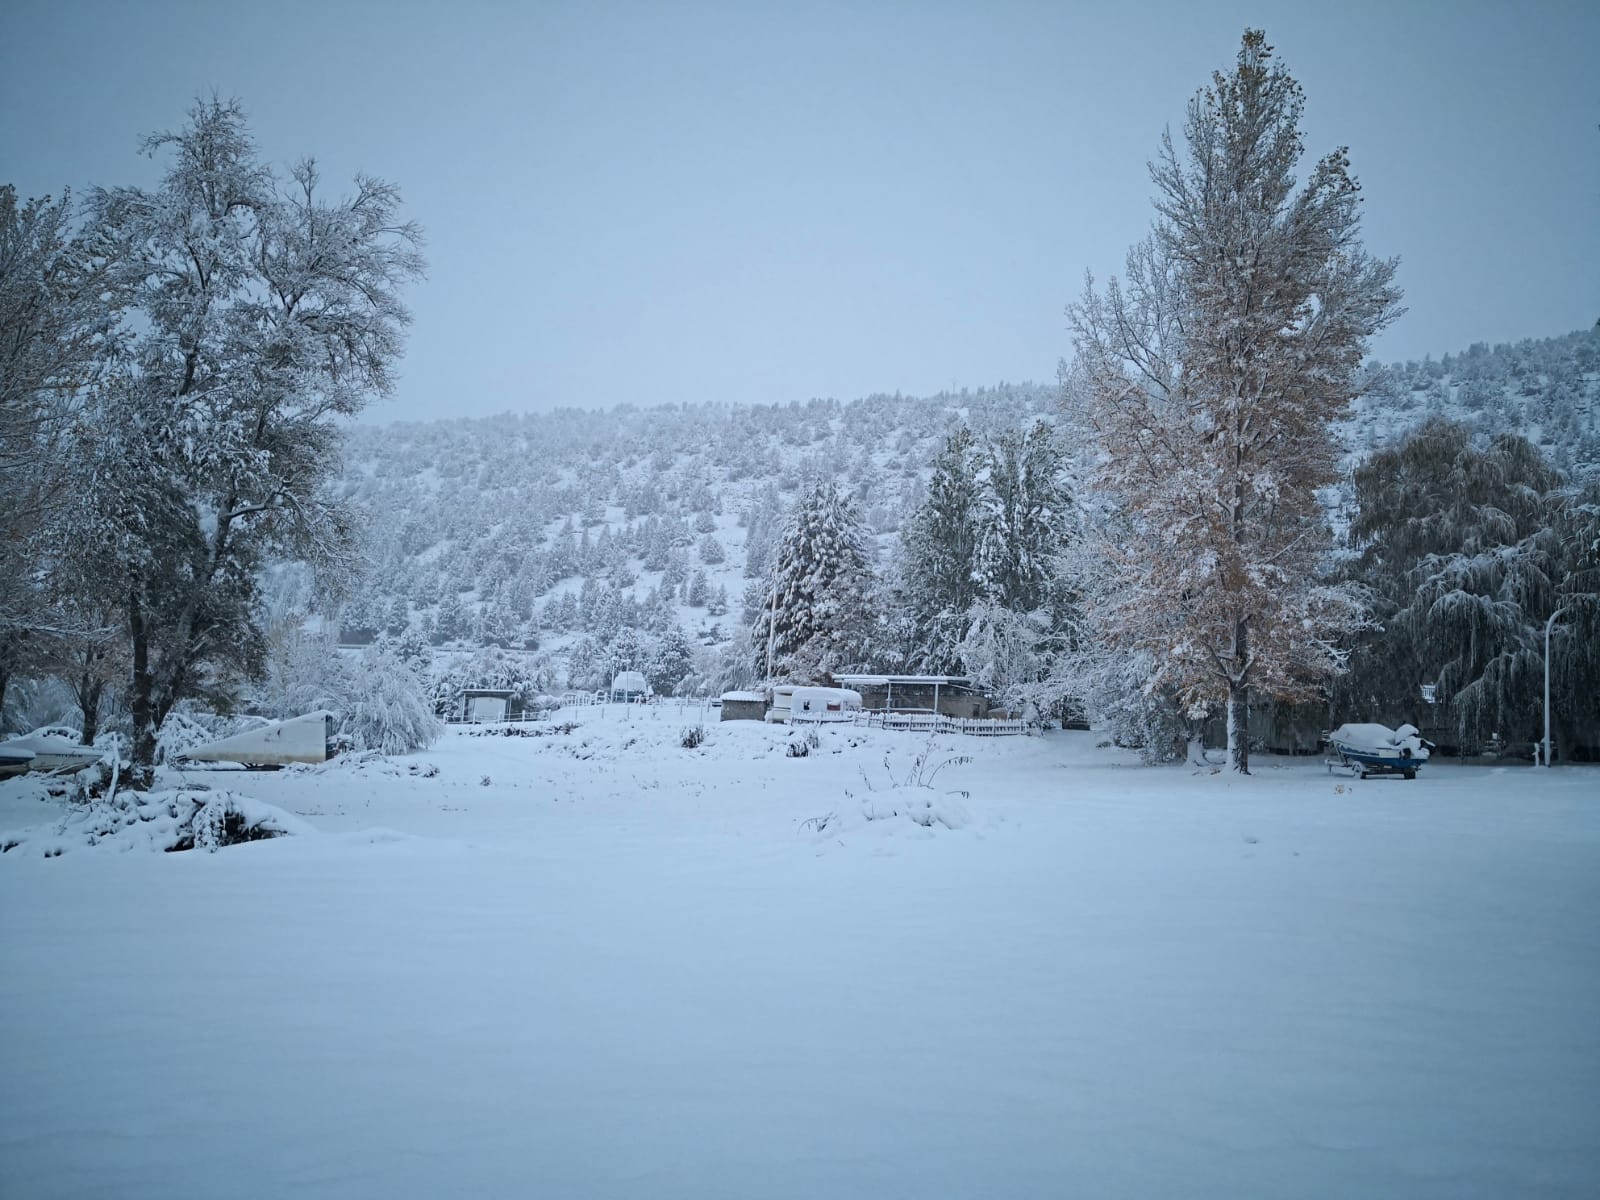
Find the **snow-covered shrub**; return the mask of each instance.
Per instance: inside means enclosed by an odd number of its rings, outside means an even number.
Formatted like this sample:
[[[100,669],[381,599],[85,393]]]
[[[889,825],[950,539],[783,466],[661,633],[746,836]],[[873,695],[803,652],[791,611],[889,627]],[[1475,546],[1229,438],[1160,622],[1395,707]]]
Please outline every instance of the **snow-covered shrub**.
[[[706,732],[703,724],[683,729],[680,739],[681,746],[686,749],[694,749],[702,745],[706,738]]]
[[[972,824],[970,814],[962,802],[967,796],[962,792],[942,793],[926,787],[904,786],[881,791],[872,791],[861,798],[861,813],[866,822],[902,817],[925,828],[941,827],[949,829],[960,829]]]
[[[123,790],[72,811],[52,829],[34,830],[0,837],[0,849],[57,857],[68,850],[98,848],[103,850],[173,852],[201,849],[211,851],[241,843],[315,832],[308,824],[278,808],[235,793],[193,789],[145,793]]]
[[[424,685],[413,670],[388,647],[375,646],[363,654],[353,670],[352,700],[345,718],[345,725],[358,749],[375,750],[385,754],[403,754],[425,748],[442,736],[443,726],[435,714]]]

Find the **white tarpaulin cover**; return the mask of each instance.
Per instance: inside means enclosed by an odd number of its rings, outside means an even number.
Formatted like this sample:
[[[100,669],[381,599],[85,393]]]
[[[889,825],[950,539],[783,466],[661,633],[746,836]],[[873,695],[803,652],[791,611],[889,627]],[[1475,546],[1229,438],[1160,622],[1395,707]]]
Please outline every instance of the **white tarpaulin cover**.
[[[1344,724],[1329,735],[1329,741],[1338,744],[1348,750],[1380,756],[1406,757],[1405,752],[1410,751],[1409,758],[1426,759],[1428,754],[1417,729],[1408,723],[1395,730],[1381,724],[1358,724]]]

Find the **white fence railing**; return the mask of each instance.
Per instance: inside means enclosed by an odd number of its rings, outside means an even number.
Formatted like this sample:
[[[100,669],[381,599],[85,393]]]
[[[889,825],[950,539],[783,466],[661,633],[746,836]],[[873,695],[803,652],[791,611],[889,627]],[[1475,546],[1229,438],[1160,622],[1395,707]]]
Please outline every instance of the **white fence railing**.
[[[857,725],[894,731],[958,734],[973,736],[1021,736],[1030,733],[1029,725],[1021,719],[958,718],[928,712],[909,712],[864,711],[851,714],[851,722]],[[790,723],[806,723],[810,718],[805,714],[791,715]]]

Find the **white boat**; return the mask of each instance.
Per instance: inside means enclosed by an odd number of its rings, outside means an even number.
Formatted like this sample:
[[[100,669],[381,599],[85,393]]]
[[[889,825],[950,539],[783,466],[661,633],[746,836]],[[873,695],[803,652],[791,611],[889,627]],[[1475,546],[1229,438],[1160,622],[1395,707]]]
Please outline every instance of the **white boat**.
[[[1405,724],[1394,730],[1380,724],[1346,724],[1326,735],[1333,756],[1329,760],[1330,769],[1336,765],[1355,772],[1363,778],[1373,775],[1398,774],[1409,780],[1415,778],[1416,773],[1429,758],[1430,746],[1413,725]]]
[[[0,778],[21,774],[27,772],[36,756],[32,751],[20,749],[11,749],[0,745]]]
[[[334,715],[330,712],[318,711],[284,721],[274,723],[217,740],[189,750],[182,756],[185,761],[201,763],[235,763],[254,768],[280,767],[292,763],[321,763],[331,757],[331,746],[334,733]]]
[[[0,743],[0,756],[14,757],[24,753],[32,756],[20,770],[48,773],[77,771],[101,761],[103,752],[82,744],[80,731],[63,726],[38,728],[25,735]]]

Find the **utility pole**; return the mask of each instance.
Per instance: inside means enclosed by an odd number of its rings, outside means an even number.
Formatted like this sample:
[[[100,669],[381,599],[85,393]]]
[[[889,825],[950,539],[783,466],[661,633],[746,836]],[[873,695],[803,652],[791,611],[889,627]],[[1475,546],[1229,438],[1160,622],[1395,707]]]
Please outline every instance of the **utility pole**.
[[[777,592],[776,582],[774,581],[771,598],[771,604],[769,612],[769,635],[767,647],[766,677],[769,684],[773,682],[773,664],[776,632]]]
[[[1551,767],[1550,662],[1550,648],[1552,631],[1556,620],[1567,612],[1568,608],[1561,608],[1553,612],[1547,620],[1544,636],[1544,712],[1543,765],[1546,769]]]

